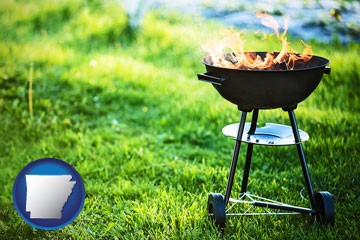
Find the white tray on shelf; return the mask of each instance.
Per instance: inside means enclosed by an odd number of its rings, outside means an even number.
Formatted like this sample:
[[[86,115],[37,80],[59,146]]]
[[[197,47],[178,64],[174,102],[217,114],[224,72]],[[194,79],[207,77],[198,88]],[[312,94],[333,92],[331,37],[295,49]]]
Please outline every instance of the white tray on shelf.
[[[291,126],[273,123],[267,123],[262,127],[257,127],[253,135],[248,133],[250,129],[251,123],[246,123],[241,141],[244,142],[262,145],[269,145],[273,146],[286,145],[291,145],[295,144],[295,140]],[[231,138],[236,139],[239,127],[239,123],[234,123],[236,124],[231,124],[224,127],[222,131],[224,135]],[[309,135],[305,132],[299,129],[300,137],[301,141],[306,141],[309,139]]]

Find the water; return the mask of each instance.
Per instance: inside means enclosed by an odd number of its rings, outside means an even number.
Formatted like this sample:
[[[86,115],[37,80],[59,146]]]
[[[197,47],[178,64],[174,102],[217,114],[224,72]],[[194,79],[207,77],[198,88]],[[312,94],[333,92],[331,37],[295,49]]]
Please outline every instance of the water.
[[[180,1],[152,0],[121,0],[120,2],[124,5],[131,17],[131,24],[136,25],[141,24],[141,20],[147,10],[156,9],[161,9],[165,11],[169,9],[177,11],[182,14],[189,14],[201,16],[207,19],[214,19],[228,26],[233,26],[242,30],[256,31],[261,30],[267,30],[254,15],[259,11],[264,11],[272,15],[282,24],[285,17],[289,16],[290,20],[288,33],[306,41],[312,39],[324,42],[328,42],[336,38],[343,43],[346,43],[354,41],[360,43],[360,1],[349,1],[341,3],[340,1],[330,0],[321,1],[317,0],[290,1],[280,0],[267,0],[263,1],[253,0],[232,1],[228,0],[219,1],[213,0],[184,0]]]

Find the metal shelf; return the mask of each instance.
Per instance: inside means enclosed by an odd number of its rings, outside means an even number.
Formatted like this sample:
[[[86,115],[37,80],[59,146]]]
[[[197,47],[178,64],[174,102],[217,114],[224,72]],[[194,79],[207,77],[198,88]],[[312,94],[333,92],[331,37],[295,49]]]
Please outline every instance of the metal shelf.
[[[257,127],[254,134],[248,134],[250,129],[251,123],[245,123],[244,132],[241,141],[243,142],[261,145],[276,146],[293,145],[295,144],[295,140],[291,126],[273,123],[267,123],[262,127]],[[236,139],[239,127],[239,123],[234,123],[236,124],[231,124],[224,127],[222,131],[224,135],[231,138]],[[306,141],[309,139],[309,135],[305,132],[299,129],[300,137],[301,141]]]

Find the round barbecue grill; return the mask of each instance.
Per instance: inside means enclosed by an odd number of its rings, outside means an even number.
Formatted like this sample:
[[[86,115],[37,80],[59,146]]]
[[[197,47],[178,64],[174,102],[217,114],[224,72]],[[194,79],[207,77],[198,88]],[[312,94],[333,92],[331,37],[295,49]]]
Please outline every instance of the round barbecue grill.
[[[334,206],[331,194],[326,191],[314,192],[301,142],[308,140],[310,136],[305,132],[298,129],[294,111],[299,103],[304,100],[313,92],[320,82],[324,73],[330,74],[329,60],[318,56],[313,56],[309,61],[296,65],[294,69],[290,70],[283,66],[279,65],[270,70],[263,70],[255,69],[247,70],[224,68],[213,65],[210,56],[203,59],[207,72],[203,74],[198,74],[198,79],[212,84],[220,94],[225,99],[237,105],[241,113],[240,122],[223,127],[223,134],[234,139],[235,143],[225,194],[215,193],[209,193],[207,207],[209,215],[219,228],[225,228],[226,216],[258,215],[269,214],[302,214],[313,215],[317,221],[326,224],[334,224]],[[307,190],[312,208],[294,206],[251,194],[247,192],[247,188],[253,148],[254,145],[278,146],[289,145],[295,145],[298,152]],[[273,123],[268,123],[262,127],[257,126],[259,110],[281,108],[289,113],[290,126]],[[231,193],[239,154],[241,142],[248,144],[242,181],[240,197],[236,199],[230,197]],[[251,210],[254,206],[264,208],[265,212],[258,212],[252,213]],[[251,123],[246,123],[247,112],[253,112]],[[237,205],[245,206],[240,208],[241,212],[233,212]],[[264,58],[266,53],[261,52],[254,53]]]
[[[211,65],[211,57],[204,58],[203,61],[206,67],[207,73],[203,74],[198,74],[200,80],[206,81],[212,83],[221,96],[238,106],[240,110],[250,111],[253,109],[259,109],[288,108],[293,108],[311,94],[318,85],[324,73],[329,73],[331,69],[327,67],[329,60],[318,56],[312,56],[311,60],[305,63],[297,65],[293,70],[289,70],[284,66],[279,65],[278,70],[243,70],[224,68]],[[264,59],[266,53],[264,52],[255,52]]]

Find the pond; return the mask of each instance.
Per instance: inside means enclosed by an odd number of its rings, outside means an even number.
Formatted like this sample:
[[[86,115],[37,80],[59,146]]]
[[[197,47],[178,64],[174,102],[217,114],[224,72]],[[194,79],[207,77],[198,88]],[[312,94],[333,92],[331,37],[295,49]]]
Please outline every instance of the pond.
[[[356,42],[360,43],[360,2],[355,0],[327,0],[323,1],[317,0],[288,1],[282,0],[267,0],[263,1],[253,0],[232,1],[228,0],[219,1],[213,0],[187,0],[177,1],[155,0],[124,0],[120,1],[125,7],[131,17],[132,24],[136,25],[140,23],[141,19],[145,12],[151,9],[174,10],[184,14],[189,14],[201,16],[207,19],[214,19],[228,26],[233,26],[239,29],[252,31],[265,30],[266,28],[262,26],[260,20],[255,17],[255,13],[260,11],[265,12],[273,16],[281,23],[283,22],[285,17],[289,15],[289,33],[306,41],[312,39],[324,42],[329,42],[335,39],[343,43]]]

